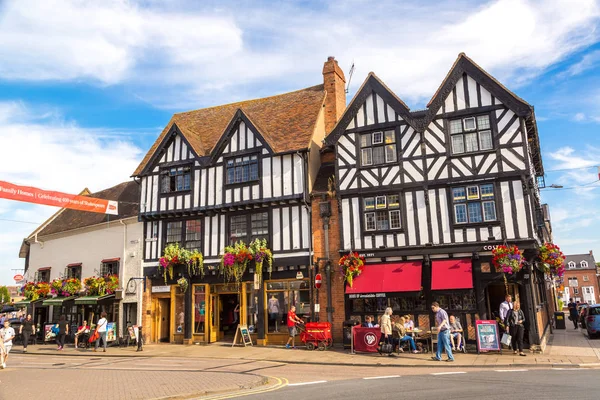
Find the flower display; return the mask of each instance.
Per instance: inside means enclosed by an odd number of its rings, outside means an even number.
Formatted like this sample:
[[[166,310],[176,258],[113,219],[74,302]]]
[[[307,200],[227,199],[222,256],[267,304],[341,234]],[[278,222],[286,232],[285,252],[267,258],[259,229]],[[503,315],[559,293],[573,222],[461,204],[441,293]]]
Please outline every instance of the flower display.
[[[189,286],[189,283],[187,279],[183,277],[179,279],[178,278],[177,283],[182,292],[186,292]]]
[[[227,281],[234,281],[238,284],[240,283],[249,263],[253,258],[253,254],[251,251],[243,241],[238,241],[232,246],[228,246],[224,249],[219,268],[220,271],[224,276]]]
[[[84,279],[84,284],[86,291],[87,295],[92,296],[102,296],[115,293],[119,285],[119,280],[117,275],[108,275],[103,277],[96,277],[94,276]]]
[[[167,281],[167,276],[171,279],[173,279],[174,267],[176,265],[186,265],[189,277],[199,274],[204,277],[204,262],[203,255],[196,250],[190,251],[182,247],[180,247],[178,243],[171,243],[165,247],[163,255],[159,260],[159,263],[162,268],[162,272],[166,285]]]
[[[543,265],[546,272],[559,276],[563,275],[565,270],[564,265],[565,257],[564,255],[558,246],[552,243],[544,243],[540,248],[539,258]]]
[[[57,296],[69,297],[79,293],[82,287],[81,282],[78,278],[68,278],[66,279],[57,279],[53,280],[50,284],[50,293]]]
[[[501,269],[506,274],[512,274],[516,273],[520,271],[522,267],[524,259],[523,258],[522,253],[516,245],[509,246],[507,245],[501,245],[493,249],[492,254],[493,255],[492,262],[494,266]]]
[[[365,258],[361,256],[356,252],[350,252],[350,253],[340,258],[339,263],[341,270],[345,277],[345,279],[352,288],[354,278],[358,277],[363,272],[365,265]]]
[[[51,287],[49,283],[43,282],[36,282],[38,283],[31,282],[27,282],[23,288],[23,296],[29,300],[34,301],[47,296],[51,291]]]
[[[267,243],[266,239],[255,239],[250,243],[249,247],[254,259],[256,267],[255,269],[255,273],[258,277],[260,279],[262,275],[262,270],[265,260],[267,264],[267,270],[271,278],[273,259],[272,251],[267,247]]]

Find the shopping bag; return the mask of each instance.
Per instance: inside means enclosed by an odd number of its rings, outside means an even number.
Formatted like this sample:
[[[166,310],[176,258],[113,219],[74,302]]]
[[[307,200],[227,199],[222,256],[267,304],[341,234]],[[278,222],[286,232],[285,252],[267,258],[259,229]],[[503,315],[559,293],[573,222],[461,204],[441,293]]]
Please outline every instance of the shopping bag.
[[[94,343],[99,337],[100,336],[98,332],[96,331],[94,331],[94,332],[90,337],[88,341],[90,342],[88,343]]]
[[[506,346],[510,346],[511,345],[511,341],[512,339],[511,335],[507,334],[508,333],[503,333],[501,340],[501,343]]]

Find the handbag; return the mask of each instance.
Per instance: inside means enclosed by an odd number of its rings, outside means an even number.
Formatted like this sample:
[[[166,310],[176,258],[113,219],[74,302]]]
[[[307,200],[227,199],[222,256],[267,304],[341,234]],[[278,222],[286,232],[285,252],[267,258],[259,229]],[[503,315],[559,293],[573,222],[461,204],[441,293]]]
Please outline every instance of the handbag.
[[[379,352],[382,354],[389,354],[393,353],[393,345],[390,343],[382,343],[380,347]]]
[[[507,333],[503,333],[501,340],[501,343],[506,346],[510,346],[511,345],[511,341],[512,339],[511,335]]]
[[[97,330],[95,330],[93,334],[90,337],[88,341],[90,343],[92,343],[96,341],[100,336]]]

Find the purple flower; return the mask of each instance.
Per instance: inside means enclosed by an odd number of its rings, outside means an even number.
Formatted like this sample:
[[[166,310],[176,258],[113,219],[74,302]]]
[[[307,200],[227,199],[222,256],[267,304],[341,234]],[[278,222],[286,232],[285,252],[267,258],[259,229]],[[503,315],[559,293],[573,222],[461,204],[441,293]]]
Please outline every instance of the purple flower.
[[[169,263],[166,259],[165,257],[161,257],[159,261],[160,265],[164,268],[167,268],[169,264]]]
[[[234,265],[235,261],[235,257],[234,255],[230,253],[226,253],[223,258],[223,262],[224,266],[230,267]]]

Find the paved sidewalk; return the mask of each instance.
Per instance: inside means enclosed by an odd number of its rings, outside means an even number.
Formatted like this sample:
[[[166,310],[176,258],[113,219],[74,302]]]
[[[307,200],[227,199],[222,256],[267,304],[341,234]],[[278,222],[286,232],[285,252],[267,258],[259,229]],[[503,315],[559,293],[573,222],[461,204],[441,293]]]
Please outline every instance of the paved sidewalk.
[[[370,353],[350,354],[350,351],[336,348],[326,351],[308,351],[303,348],[292,350],[281,347],[238,347],[232,348],[230,344],[218,343],[207,345],[193,345],[189,346],[164,344],[146,345],[143,352],[136,352],[135,348],[109,348],[107,353],[78,350],[68,347],[62,352],[56,351],[55,345],[29,346],[29,353],[36,354],[97,356],[98,357],[124,356],[139,357],[167,357],[244,360],[253,361],[269,361],[285,363],[300,363],[330,365],[373,366],[391,366],[472,367],[518,366],[539,367],[573,367],[600,366],[600,340],[590,340],[579,330],[555,330],[544,354],[527,353],[526,357],[514,355],[512,351],[503,351],[503,353],[477,354],[473,352],[455,354],[455,363],[437,362],[431,361],[431,353],[417,354],[403,353],[393,358]],[[19,347],[13,348],[13,352],[19,352]]]

